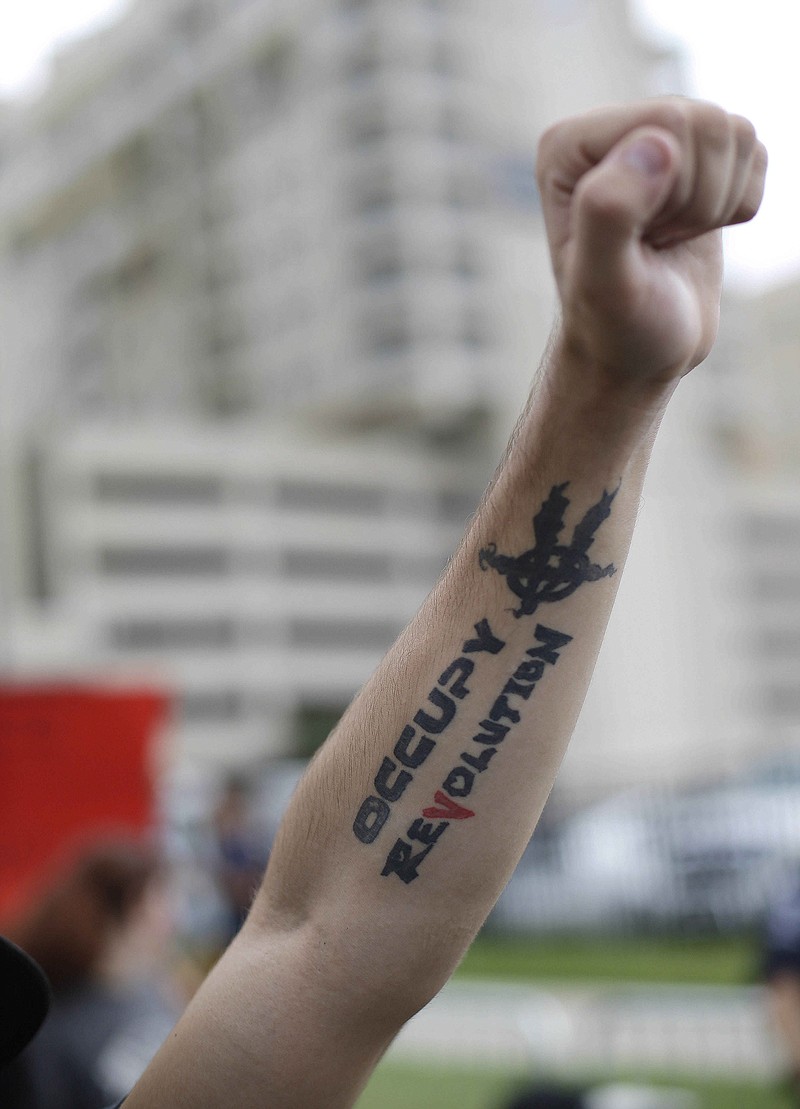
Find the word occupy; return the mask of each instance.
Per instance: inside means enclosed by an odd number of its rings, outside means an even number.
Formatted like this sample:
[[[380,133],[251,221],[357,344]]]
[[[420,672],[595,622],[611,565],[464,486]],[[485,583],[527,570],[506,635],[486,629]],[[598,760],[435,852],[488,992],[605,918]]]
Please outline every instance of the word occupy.
[[[470,692],[466,682],[474,669],[474,661],[466,656],[485,652],[496,656],[505,646],[505,642],[494,635],[486,618],[475,624],[476,638],[467,640],[462,647],[462,656],[453,661],[440,676],[437,684],[427,697],[436,714],[422,708],[414,715],[413,724],[405,726],[393,750],[394,759],[385,756],[374,780],[375,793],[364,800],[353,824],[353,832],[362,843],[371,844],[379,835],[390,814],[390,805],[399,799],[413,779],[412,772],[420,767],[435,748],[437,741],[430,736],[440,736],[455,718],[457,709],[456,702],[464,699]],[[418,736],[417,728],[426,733]]]

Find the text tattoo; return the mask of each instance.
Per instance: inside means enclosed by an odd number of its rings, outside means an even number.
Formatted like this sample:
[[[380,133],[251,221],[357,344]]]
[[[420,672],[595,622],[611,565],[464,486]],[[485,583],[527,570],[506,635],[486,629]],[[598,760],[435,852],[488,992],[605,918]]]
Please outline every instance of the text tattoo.
[[[471,819],[476,813],[465,805],[478,776],[484,773],[521,718],[521,703],[529,700],[548,666],[556,665],[561,650],[573,637],[540,623],[534,629],[534,639],[493,701],[453,767],[433,793],[431,800],[390,849],[380,874],[395,875],[407,885],[419,876],[419,867],[451,824]],[[593,581],[616,573],[613,563],[605,567],[592,563],[587,554],[601,523],[608,518],[616,492],[605,493],[576,526],[569,546],[558,542],[569,500],[563,495],[568,483],[554,487],[533,520],[535,547],[518,556],[498,555],[495,543],[479,551],[480,569],[496,569],[522,603],[514,612],[515,617],[532,614],[540,603],[556,601],[572,594],[584,581]],[[485,618],[474,625],[475,635],[464,641],[461,653],[442,673],[426,701],[402,731],[390,755],[384,758],[373,780],[374,792],[362,802],[353,825],[354,834],[364,845],[376,841],[391,814],[391,804],[399,800],[458,713],[461,704],[470,694],[469,680],[481,654],[497,655],[506,647]]]

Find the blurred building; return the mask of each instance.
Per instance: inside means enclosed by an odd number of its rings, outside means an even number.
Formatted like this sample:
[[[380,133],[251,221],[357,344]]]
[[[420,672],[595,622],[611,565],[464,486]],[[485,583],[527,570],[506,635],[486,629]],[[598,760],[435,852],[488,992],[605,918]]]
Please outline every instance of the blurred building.
[[[49,89],[33,103],[10,105],[0,117],[0,425],[3,431],[2,663],[7,674],[150,673],[176,689],[182,762],[216,767],[309,744],[350,698],[427,591],[479,496],[544,345],[555,306],[533,170],[537,136],[554,119],[594,105],[680,87],[677,58],[642,39],[623,0],[226,0],[137,0],[118,23],[58,56]],[[717,409],[714,391],[700,385],[665,432],[626,583],[564,781],[578,795],[649,775],[672,777],[719,765],[718,750],[741,752],[733,742],[728,581],[719,568],[730,501],[708,452],[708,424]],[[680,531],[688,513],[696,527],[690,540]]]
[[[800,281],[794,279],[762,292],[750,306],[741,338],[743,355],[739,372],[735,379],[735,403],[740,419],[731,421],[731,444],[740,480],[737,487],[736,536],[742,553],[741,590],[752,631],[746,643],[747,677],[754,720],[765,752],[785,750],[785,774],[796,775],[796,755],[800,750],[800,511],[800,436],[797,429],[800,410]]]
[[[48,457],[41,497],[52,540],[34,551],[35,586],[52,618],[37,621],[28,605],[17,615],[14,670],[42,674],[106,675],[114,681],[135,676],[177,692],[176,718],[185,758],[226,765],[280,752],[311,754],[414,612],[453,549],[475,504],[460,463],[422,451],[414,458],[407,449],[321,439],[299,426],[233,426],[183,422],[170,426],[117,428],[86,426],[59,433],[48,443]]]

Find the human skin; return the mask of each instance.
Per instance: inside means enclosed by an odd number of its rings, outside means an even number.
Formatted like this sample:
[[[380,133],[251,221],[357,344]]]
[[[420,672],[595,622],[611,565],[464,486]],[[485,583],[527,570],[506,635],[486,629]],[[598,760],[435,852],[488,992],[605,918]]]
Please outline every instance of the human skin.
[[[712,105],[673,98],[600,109],[549,129],[539,144],[538,178],[561,310],[557,325],[508,450],[459,548],[439,582],[316,756],[293,798],[248,920],[126,1103],[126,1108],[336,1109],[353,1104],[378,1059],[406,1020],[427,1003],[451,974],[513,871],[547,798],[585,695],[629,546],[649,454],[661,417],[678,382],[706,356],[716,336],[722,280],[721,227],[753,218],[761,199],[767,156],[748,122]]]

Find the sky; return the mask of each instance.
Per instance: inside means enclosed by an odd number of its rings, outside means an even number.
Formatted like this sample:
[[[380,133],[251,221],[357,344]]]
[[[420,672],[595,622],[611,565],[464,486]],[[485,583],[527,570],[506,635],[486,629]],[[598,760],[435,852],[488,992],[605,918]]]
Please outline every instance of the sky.
[[[759,0],[755,3],[738,0],[635,0],[644,21],[686,46],[690,92],[750,118],[768,149],[770,161],[764,203],[754,223],[727,232],[726,257],[729,273],[738,283],[759,288],[800,274],[800,205],[797,198],[800,179],[800,143],[798,139],[798,114],[800,110],[800,7],[789,0]]]
[[[686,53],[688,91],[751,118],[770,153],[770,170],[764,204],[755,223],[729,232],[726,250],[730,277],[739,285],[759,288],[800,272],[800,222],[797,197],[800,165],[797,117],[800,106],[800,61],[797,42],[800,35],[800,8],[787,0],[761,0],[756,4],[742,0],[630,0],[645,25],[657,35],[681,44]],[[43,78],[46,55],[58,44],[111,19],[127,6],[127,0],[27,0],[23,5],[0,0],[0,96],[35,88]],[[600,3],[604,0],[583,0],[588,3]]]

